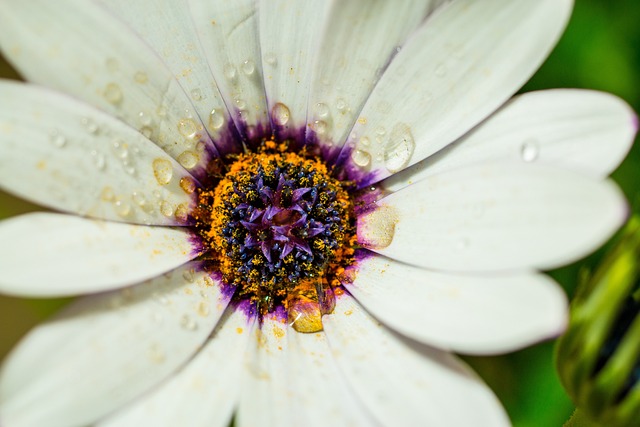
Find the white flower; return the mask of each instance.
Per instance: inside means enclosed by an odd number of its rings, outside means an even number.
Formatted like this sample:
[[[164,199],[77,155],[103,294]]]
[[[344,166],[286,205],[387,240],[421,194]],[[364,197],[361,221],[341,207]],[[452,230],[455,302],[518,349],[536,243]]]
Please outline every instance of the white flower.
[[[625,201],[614,184],[604,179],[624,158],[638,126],[634,114],[621,100],[603,93],[572,90],[544,91],[510,98],[542,63],[561,33],[573,6],[570,0],[338,1],[311,0],[157,1],[3,0],[0,4],[0,48],[29,81],[54,88],[60,93],[34,85],[0,81],[0,184],[3,189],[57,210],[81,216],[38,212],[0,223],[0,291],[9,294],[40,297],[85,294],[56,317],[33,330],[6,361],[0,377],[0,423],[4,426],[225,426],[235,413],[237,425],[374,425],[495,426],[508,424],[508,418],[490,390],[451,353],[488,354],[509,351],[561,333],[566,321],[566,299],[557,285],[536,271],[568,263],[594,250],[618,228],[626,216]],[[316,141],[328,164],[337,164],[362,186],[389,193],[358,216],[358,240],[372,251],[357,262],[357,272],[337,290],[336,308],[321,319],[325,331],[304,335],[282,322],[278,308],[257,315],[249,300],[231,302],[231,291],[203,269],[202,249],[188,224],[199,182],[206,182],[219,164],[214,159],[249,144],[273,129],[277,140]]]

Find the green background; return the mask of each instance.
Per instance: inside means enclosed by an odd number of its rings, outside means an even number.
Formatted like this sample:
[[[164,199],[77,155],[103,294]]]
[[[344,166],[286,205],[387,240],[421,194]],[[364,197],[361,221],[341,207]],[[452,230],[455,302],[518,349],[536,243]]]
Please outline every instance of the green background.
[[[566,32],[555,50],[540,70],[522,90],[526,91],[559,87],[572,87],[596,89],[614,93],[629,102],[636,111],[640,111],[640,87],[638,83],[640,71],[640,2],[636,0],[576,0],[574,12]],[[553,365],[553,342],[541,344],[516,353],[497,357],[465,358],[480,373],[495,391],[507,409],[516,427],[560,426],[569,418],[573,410],[573,405],[560,386]],[[0,360],[28,329],[59,307],[61,302],[26,300],[0,296]],[[623,164],[613,176],[627,196],[634,211],[638,211],[640,167],[640,145],[636,145]],[[573,295],[578,269],[595,265],[602,255],[603,250],[573,265],[551,272],[552,276],[561,283],[569,295]],[[37,209],[38,207],[0,192],[0,219]],[[17,78],[17,74],[0,57],[0,77]]]

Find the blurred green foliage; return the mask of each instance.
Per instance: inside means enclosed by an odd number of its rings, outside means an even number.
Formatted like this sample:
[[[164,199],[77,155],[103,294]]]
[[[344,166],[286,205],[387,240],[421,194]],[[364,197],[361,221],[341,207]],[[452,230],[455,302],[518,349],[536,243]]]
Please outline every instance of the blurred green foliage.
[[[596,89],[611,92],[624,99],[640,112],[640,86],[638,80],[640,68],[640,3],[636,0],[576,0],[573,16],[565,33],[555,50],[540,70],[522,90],[527,91],[560,87],[572,87]],[[552,363],[553,342],[538,345],[516,353],[494,357],[465,357],[494,390],[507,409],[516,427],[560,426],[571,416],[574,407],[560,385]],[[57,308],[60,302],[34,301],[0,296],[0,359],[29,328]],[[639,197],[640,167],[640,146],[636,145],[624,163],[613,175],[637,211]],[[577,273],[580,268],[591,268],[601,259],[602,249],[579,263],[551,272],[552,277],[559,281],[571,297],[576,284]],[[38,209],[33,205],[0,192],[0,218],[11,217],[20,213]],[[18,74],[0,59],[0,76],[6,78],[18,78]]]

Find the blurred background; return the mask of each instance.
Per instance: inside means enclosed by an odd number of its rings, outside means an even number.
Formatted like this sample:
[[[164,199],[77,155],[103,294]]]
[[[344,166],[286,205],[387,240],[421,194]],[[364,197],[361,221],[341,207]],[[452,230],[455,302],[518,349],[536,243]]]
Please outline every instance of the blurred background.
[[[611,92],[626,100],[636,111],[640,111],[640,5],[637,0],[576,0],[573,16],[563,37],[555,50],[540,70],[521,91],[527,91],[560,87],[589,88]],[[547,342],[516,353],[497,357],[465,358],[495,391],[507,409],[515,427],[561,426],[570,417],[574,407],[559,384],[553,362],[553,342]],[[61,306],[66,301],[28,300],[0,296],[0,360],[31,327]],[[640,207],[640,145],[636,144],[622,166],[614,173],[613,178],[625,192],[634,212]],[[606,248],[577,263],[549,273],[563,286],[569,296],[573,295],[579,269],[592,268],[599,260]],[[0,191],[0,219],[39,209],[35,206]],[[0,78],[19,78],[19,77],[0,56]]]

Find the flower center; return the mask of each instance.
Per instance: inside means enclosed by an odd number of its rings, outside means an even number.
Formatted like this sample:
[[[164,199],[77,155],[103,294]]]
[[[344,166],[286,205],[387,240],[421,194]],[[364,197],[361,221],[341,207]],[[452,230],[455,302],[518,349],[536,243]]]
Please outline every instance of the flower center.
[[[198,208],[195,213],[196,226],[210,250],[207,256],[221,273],[225,282],[236,287],[236,296],[256,304],[260,314],[270,313],[281,307],[285,309],[294,328],[302,332],[314,332],[322,329],[321,316],[333,310],[334,288],[339,286],[346,267],[353,263],[355,236],[354,206],[349,194],[351,183],[334,179],[324,163],[305,154],[288,152],[285,145],[267,140],[256,153],[248,153],[235,156],[227,172],[213,189],[200,190],[198,197]]]

